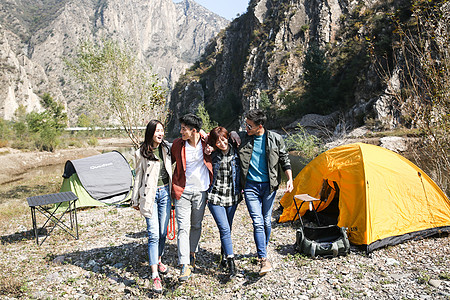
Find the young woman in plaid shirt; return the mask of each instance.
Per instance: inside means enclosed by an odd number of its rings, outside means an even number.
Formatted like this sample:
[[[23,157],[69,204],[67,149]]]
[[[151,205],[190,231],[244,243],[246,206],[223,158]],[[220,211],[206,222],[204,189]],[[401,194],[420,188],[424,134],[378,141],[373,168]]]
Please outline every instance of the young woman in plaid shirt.
[[[236,149],[228,144],[228,131],[223,127],[218,126],[212,129],[209,135],[208,142],[215,150],[211,155],[213,168],[213,179],[209,189],[207,198],[208,202],[208,206],[219,229],[221,242],[221,267],[227,268],[230,278],[236,276],[236,270],[231,235],[232,223],[237,206],[241,199],[240,172],[240,161]]]

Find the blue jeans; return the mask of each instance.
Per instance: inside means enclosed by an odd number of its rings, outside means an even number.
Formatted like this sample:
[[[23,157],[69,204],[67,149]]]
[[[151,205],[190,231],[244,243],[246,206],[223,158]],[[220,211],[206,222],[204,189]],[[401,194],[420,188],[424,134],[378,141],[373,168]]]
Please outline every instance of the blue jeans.
[[[267,247],[271,232],[271,219],[274,199],[277,191],[270,192],[270,184],[267,182],[262,183],[251,181],[247,181],[244,190],[245,201],[251,218],[252,218],[254,231],[254,238],[256,245],[258,258],[263,258],[267,257]]]
[[[158,257],[163,255],[165,244],[167,231],[167,227],[170,215],[171,203],[169,193],[169,185],[157,187],[157,189],[152,215],[150,218],[146,218],[148,240],[148,244],[149,266],[158,264]]]
[[[237,204],[230,206],[226,206],[226,207],[209,203],[208,204],[209,209],[218,227],[221,241],[221,245],[224,250],[226,257],[230,256],[234,256],[232,243],[231,236],[232,224],[234,216],[237,206]]]

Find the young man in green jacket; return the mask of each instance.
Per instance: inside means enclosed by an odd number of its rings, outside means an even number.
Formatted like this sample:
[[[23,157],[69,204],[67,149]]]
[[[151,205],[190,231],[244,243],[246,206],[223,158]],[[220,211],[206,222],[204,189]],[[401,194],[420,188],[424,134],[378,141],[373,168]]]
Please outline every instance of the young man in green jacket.
[[[281,135],[265,129],[264,124],[267,119],[266,115],[259,109],[253,109],[248,112],[245,123],[246,128],[246,132],[239,132],[240,143],[238,147],[239,156],[241,163],[241,178],[244,189],[244,194],[247,207],[253,222],[254,234],[254,239],[256,244],[258,257],[260,261],[260,269],[259,274],[263,275],[272,270],[272,266],[267,258],[267,246],[269,241],[271,230],[271,219],[274,201],[277,189],[281,181],[281,169],[284,171],[288,179],[287,184],[287,192],[291,192],[293,188],[293,182],[290,162],[284,142]]]

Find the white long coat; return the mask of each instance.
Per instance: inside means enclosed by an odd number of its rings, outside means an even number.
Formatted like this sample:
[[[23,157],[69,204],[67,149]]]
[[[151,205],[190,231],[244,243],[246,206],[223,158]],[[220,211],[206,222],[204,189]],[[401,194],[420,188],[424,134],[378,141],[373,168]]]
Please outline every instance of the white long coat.
[[[149,218],[152,216],[157,187],[158,179],[161,165],[159,161],[153,161],[142,157],[139,148],[135,153],[136,173],[131,200],[131,204],[134,208],[138,206],[141,214],[145,217]],[[163,161],[168,174],[169,174],[169,188],[171,191],[172,183],[172,170],[170,150],[165,147],[162,147],[162,151]],[[170,198],[170,191],[169,196]]]

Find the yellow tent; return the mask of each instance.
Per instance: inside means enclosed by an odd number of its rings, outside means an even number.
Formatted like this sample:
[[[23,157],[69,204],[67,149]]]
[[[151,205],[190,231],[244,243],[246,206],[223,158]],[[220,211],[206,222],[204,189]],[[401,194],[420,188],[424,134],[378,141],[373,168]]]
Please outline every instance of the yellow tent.
[[[366,245],[368,252],[380,247],[397,244],[409,239],[423,238],[442,232],[450,232],[450,201],[442,191],[422,170],[405,158],[389,150],[377,146],[361,143],[356,143],[333,148],[323,153],[310,162],[295,178],[293,192],[284,195],[280,202],[284,209],[279,221],[284,222],[292,220],[297,212],[292,197],[298,194],[307,194],[318,199],[323,180],[337,184],[338,196],[322,203],[318,211],[324,211],[333,201],[338,201],[339,212],[337,225],[341,227],[347,227],[350,242],[356,245]],[[308,209],[308,205],[303,205],[299,214],[304,215]],[[316,207],[319,202],[314,202]]]

